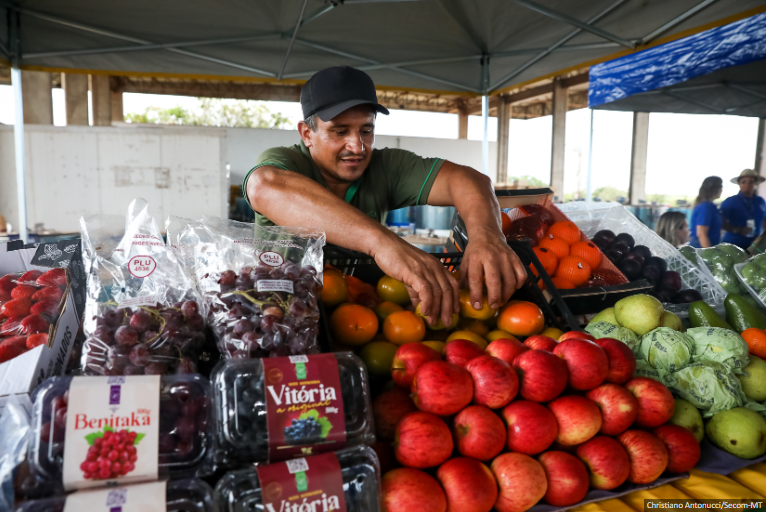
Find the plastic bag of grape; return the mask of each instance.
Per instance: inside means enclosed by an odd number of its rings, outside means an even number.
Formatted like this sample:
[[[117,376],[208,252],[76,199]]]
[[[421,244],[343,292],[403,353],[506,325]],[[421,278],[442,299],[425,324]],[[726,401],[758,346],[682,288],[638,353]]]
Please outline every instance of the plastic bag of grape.
[[[194,247],[195,270],[200,288],[209,307],[208,321],[217,339],[220,351],[228,358],[247,358],[278,357],[319,353],[317,342],[319,311],[317,302],[322,286],[323,247],[325,243],[325,234],[321,231],[296,227],[262,226],[204,216],[195,226],[188,226],[181,235],[180,243]]]
[[[80,218],[85,264],[88,274],[86,308],[84,316],[85,341],[82,348],[81,368],[86,375],[119,375],[196,373],[197,355],[205,340],[204,330],[207,313],[201,295],[177,255],[164,244],[159,227],[149,213],[147,201],[139,198],[130,203],[126,216],[91,216]]]

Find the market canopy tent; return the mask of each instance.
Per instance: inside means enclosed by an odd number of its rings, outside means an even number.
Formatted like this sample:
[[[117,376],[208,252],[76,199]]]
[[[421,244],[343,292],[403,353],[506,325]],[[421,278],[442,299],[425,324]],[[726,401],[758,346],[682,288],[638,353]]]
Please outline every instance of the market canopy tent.
[[[726,114],[766,118],[766,12],[752,17],[592,67],[590,73],[589,106],[597,109],[628,111],[712,114]]]

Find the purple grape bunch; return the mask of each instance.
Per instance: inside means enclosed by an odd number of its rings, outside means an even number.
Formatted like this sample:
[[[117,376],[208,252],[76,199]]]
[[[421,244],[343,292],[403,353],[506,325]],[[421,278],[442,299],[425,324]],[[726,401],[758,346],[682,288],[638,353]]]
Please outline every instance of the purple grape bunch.
[[[318,332],[319,311],[317,301],[322,285],[318,278],[316,269],[309,265],[301,267],[287,260],[280,266],[271,266],[261,262],[255,267],[245,266],[238,271],[226,270],[217,277],[221,291],[214,296],[211,308],[210,323],[225,357],[238,359],[245,358],[277,357],[318,353],[316,339]]]
[[[86,375],[141,375],[188,374],[197,372],[197,357],[205,341],[205,323],[196,301],[188,300],[169,307],[160,306],[128,308],[108,308],[100,316],[94,317],[97,326],[85,342],[82,350],[84,359],[83,370]]]

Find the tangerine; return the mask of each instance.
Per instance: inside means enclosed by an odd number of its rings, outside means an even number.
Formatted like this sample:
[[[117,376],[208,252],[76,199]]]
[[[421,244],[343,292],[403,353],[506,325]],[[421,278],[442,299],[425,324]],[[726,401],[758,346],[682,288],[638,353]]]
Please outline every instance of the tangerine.
[[[468,318],[478,320],[487,320],[495,314],[496,309],[490,307],[487,294],[485,292],[482,296],[482,304],[480,309],[475,309],[471,302],[470,290],[464,289],[459,290],[460,316],[464,318]]]
[[[326,269],[323,273],[323,287],[321,291],[321,297],[326,307],[332,307],[346,301],[348,297],[348,286],[342,273],[335,269]]]
[[[574,289],[575,285],[570,281],[562,277],[553,277],[552,280],[553,285],[559,290],[564,289]]]
[[[380,322],[383,322],[387,316],[394,312],[403,310],[403,308],[397,304],[393,303],[394,302],[384,301],[374,308],[374,311]]]
[[[501,212],[501,229],[503,234],[507,237],[510,231],[511,224],[511,220],[509,216],[504,212]]]
[[[546,327],[540,334],[543,336],[547,336],[556,340],[558,340],[560,336],[564,334],[564,332],[557,328],[553,327]]]
[[[591,273],[591,267],[583,258],[576,256],[568,256],[560,260],[556,273],[556,277],[561,277],[572,283],[575,286],[580,286],[586,283],[590,277]]]
[[[745,340],[749,348],[749,353],[761,358],[766,358],[766,331],[753,327],[747,329],[741,333],[742,338]]]
[[[415,313],[425,321],[428,328],[432,330],[438,330],[449,329],[444,324],[439,316],[435,325],[430,325],[426,316],[422,314],[421,307],[422,302],[420,302],[416,308]],[[453,313],[451,317],[451,323],[449,328],[454,328],[457,324],[459,319],[459,315],[457,313]]]
[[[548,275],[553,275],[558,265],[558,258],[552,250],[544,247],[535,247],[533,250],[543,266]],[[531,264],[529,265],[533,273],[537,276],[537,269]]]
[[[482,321],[478,320],[464,318],[460,318],[457,324],[457,328],[461,330],[465,330],[473,332],[480,336],[485,337],[490,331],[489,327]]]
[[[570,245],[577,243],[581,240],[581,233],[579,228],[572,221],[561,221],[553,224],[548,231],[549,234],[562,239]]]
[[[505,331],[499,330],[495,330],[487,334],[485,338],[490,342],[494,341],[498,339],[517,339],[512,335]]]
[[[487,341],[482,337],[475,333],[470,331],[455,331],[447,338],[446,343],[448,344],[453,341],[461,339],[470,341],[475,343],[483,349],[486,349],[487,345]]]
[[[378,330],[379,324],[378,319],[374,312],[368,308],[359,305],[351,304],[339,307],[332,314],[330,318],[330,330],[337,342],[345,345],[360,346],[372,340],[375,336]]]
[[[541,241],[538,247],[547,249],[554,253],[558,260],[570,255],[570,245],[565,240],[549,234]]]
[[[426,331],[423,319],[411,311],[405,311],[392,312],[385,320],[383,324],[383,332],[387,340],[398,345],[415,342],[419,342],[424,339]]]
[[[445,342],[439,341],[424,341],[421,343],[431,348],[441,354],[446,346]]]
[[[525,337],[534,335],[539,333],[544,329],[545,319],[542,311],[538,306],[533,303],[525,301],[519,301],[508,305],[502,309],[498,318],[498,328],[515,336],[521,336]]]
[[[571,245],[570,250],[570,255],[574,256],[578,256],[582,258],[590,265],[591,269],[595,269],[600,265],[602,257],[601,251],[593,242],[587,241],[581,241]]]
[[[377,288],[377,295],[384,301],[392,302],[401,306],[404,306],[411,302],[410,296],[404,283],[389,276],[384,276],[378,281]]]

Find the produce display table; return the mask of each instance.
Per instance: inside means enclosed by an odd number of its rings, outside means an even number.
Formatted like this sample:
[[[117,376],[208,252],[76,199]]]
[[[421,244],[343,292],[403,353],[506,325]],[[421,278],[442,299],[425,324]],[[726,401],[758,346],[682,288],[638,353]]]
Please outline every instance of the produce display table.
[[[647,490],[633,492],[620,498],[597,502],[570,509],[577,512],[596,512],[600,511],[617,512],[644,511],[644,499],[690,499],[694,500],[711,499],[738,499],[743,498],[764,499],[766,491],[766,463],[757,463],[734,472],[726,476],[703,472],[695,469],[691,471],[689,479],[680,479],[668,484]]]

